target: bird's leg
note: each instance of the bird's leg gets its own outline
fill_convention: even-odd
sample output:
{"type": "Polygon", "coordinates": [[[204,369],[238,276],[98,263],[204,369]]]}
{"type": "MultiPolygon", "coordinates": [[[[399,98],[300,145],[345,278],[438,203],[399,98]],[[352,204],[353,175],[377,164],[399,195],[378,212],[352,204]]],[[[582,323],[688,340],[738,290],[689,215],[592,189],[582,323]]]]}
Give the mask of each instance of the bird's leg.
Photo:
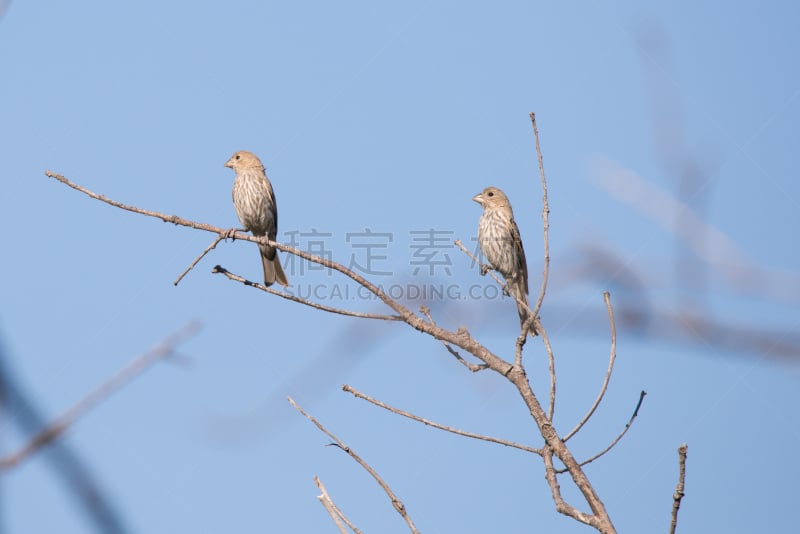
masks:
{"type": "Polygon", "coordinates": [[[231,239],[235,241],[235,233],[240,232],[242,232],[246,231],[245,229],[231,228],[224,233],[224,239],[226,240],[230,238],[231,239]]]}
{"type": "Polygon", "coordinates": [[[489,265],[480,263],[480,272],[481,276],[485,276],[487,273],[491,268],[489,265]]]}

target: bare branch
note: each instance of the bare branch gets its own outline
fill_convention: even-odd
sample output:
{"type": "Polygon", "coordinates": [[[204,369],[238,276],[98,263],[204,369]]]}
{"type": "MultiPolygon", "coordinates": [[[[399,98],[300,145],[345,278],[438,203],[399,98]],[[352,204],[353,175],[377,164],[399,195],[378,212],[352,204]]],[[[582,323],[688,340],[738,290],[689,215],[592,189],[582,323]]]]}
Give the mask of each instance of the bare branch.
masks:
{"type": "MultiPolygon", "coordinates": [[[[515,386],[549,449],[565,466],[576,486],[592,510],[591,524],[604,533],[614,532],[614,527],[603,504],[579,464],[553,427],[551,420],[534,393],[521,362],[521,350],[516,360],[521,364],[513,365],[499,357],[472,337],[468,331],[463,327],[454,332],[446,330],[416,314],[384,293],[382,289],[343,265],[289,246],[269,240],[265,237],[256,237],[241,233],[232,232],[228,237],[272,246],[279,250],[339,272],[371,292],[399,315],[401,319],[414,329],[427,334],[453,348],[448,348],[455,356],[455,348],[463,349],[473,355],[490,369],[505,377],[515,386]]],[[[175,224],[212,232],[219,235],[228,231],[220,228],[124,205],[93,193],[63,178],[48,171],[48,175],[92,197],[120,208],[150,216],[175,224]]],[[[518,305],[524,305],[535,322],[536,316],[529,307],[515,298],[518,305]]],[[[456,244],[469,256],[474,258],[457,240],[456,244]]],[[[492,272],[493,277],[501,286],[506,287],[492,272]]],[[[551,398],[554,398],[554,383],[551,387],[551,398]]],[[[340,445],[349,455],[354,456],[352,452],[340,445]]],[[[551,414],[554,402],[551,401],[551,414]]]]}
{"type": "Polygon", "coordinates": [[[14,467],[18,465],[39,449],[58,438],[82,416],[99,404],[155,363],[168,357],[174,353],[176,346],[184,342],[199,331],[200,325],[196,322],[190,322],[179,330],[165,339],[158,345],[147,352],[135,358],[108,380],[50,423],[21,448],[16,452],[0,459],[0,471],[14,467]]]}
{"type": "Polygon", "coordinates": [[[543,266],[542,281],[539,295],[532,313],[534,320],[537,318],[544,300],[549,274],[549,265],[550,261],[549,248],[549,209],[547,189],[547,185],[543,165],[543,159],[540,146],[538,130],[534,112],[529,113],[535,137],[535,143],[543,194],[542,201],[543,241],[543,266]]]}
{"type": "Polygon", "coordinates": [[[218,243],[227,237],[226,235],[220,234],[186,269],[186,270],[182,272],[172,285],[177,286],[180,282],[188,273],[191,270],[198,264],[201,259],[213,249],[215,248],[218,243]]]}
{"type": "Polygon", "coordinates": [[[394,507],[407,523],[412,533],[420,534],[407,512],[404,505],[387,484],[378,474],[375,470],[362,459],[351,449],[347,446],[312,416],[299,407],[291,397],[287,398],[292,406],[308,419],[321,431],[333,440],[336,446],[345,452],[367,471],[379,484],[389,497],[394,507]]]}
{"type": "MultiPolygon", "coordinates": [[[[243,233],[192,221],[173,215],[169,215],[124,204],[93,192],[86,188],[72,182],[63,176],[46,170],[46,175],[95,199],[125,210],[156,218],[178,225],[206,231],[240,240],[263,244],[267,244],[280,250],[337,271],[343,274],[368,290],[400,315],[401,319],[419,330],[420,319],[409,310],[390,297],[376,285],[370,282],[350,269],[338,263],[268,239],[262,236],[258,237],[243,233]]],[[[491,359],[491,353],[484,351],[491,359]]],[[[436,328],[439,332],[447,332],[441,329],[436,328]]],[[[259,285],[250,283],[254,288],[259,285]]],[[[264,288],[267,292],[275,291],[264,288]]],[[[236,281],[247,282],[243,279],[236,281]]],[[[280,292],[274,293],[283,296],[280,292]]]]}
{"type": "Polygon", "coordinates": [[[610,300],[610,293],[606,290],[603,295],[606,306],[610,324],[611,338],[611,344],[609,364],[599,393],[593,404],[588,412],[580,422],[563,439],[564,443],[568,440],[580,430],[591,417],[599,405],[607,389],[609,383],[615,360],[616,354],[616,329],[613,311],[610,300]]]}
{"type": "Polygon", "coordinates": [[[491,442],[540,455],[542,455],[542,450],[499,438],[464,431],[434,422],[418,416],[406,411],[395,408],[383,402],[368,396],[352,387],[346,384],[342,386],[343,391],[351,393],[356,397],[367,401],[391,412],[435,428],[470,438],[491,442]]]}
{"type": "Polygon", "coordinates": [[[403,321],[402,317],[395,315],[390,315],[351,311],[320,304],[285,292],[276,290],[258,283],[250,281],[229,271],[220,265],[216,265],[211,272],[217,274],[224,274],[228,279],[242,283],[243,285],[250,286],[285,299],[300,303],[313,308],[333,313],[342,315],[368,319],[375,319],[391,321],[403,321]]]}
{"type": "Polygon", "coordinates": [[[330,515],[342,534],[347,534],[347,531],[343,523],[343,522],[356,534],[362,534],[360,530],[353,525],[333,501],[319,478],[315,475],[314,480],[315,484],[322,493],[318,498],[330,515]]]}
{"type": "Polygon", "coordinates": [[[671,517],[670,534],[675,534],[678,514],[682,499],[685,495],[684,491],[685,475],[685,466],[688,449],[688,445],[685,443],[678,448],[679,464],[679,478],[673,498],[673,505],[671,517]]]}
{"type": "MultiPolygon", "coordinates": [[[[638,402],[632,415],[622,432],[613,440],[611,444],[602,451],[579,464],[582,466],[588,464],[599,458],[611,450],[623,437],[632,425],[633,422],[638,415],[639,410],[647,391],[641,390],[638,402]]],[[[566,469],[562,469],[557,471],[558,474],[566,472],[566,469]]]]}

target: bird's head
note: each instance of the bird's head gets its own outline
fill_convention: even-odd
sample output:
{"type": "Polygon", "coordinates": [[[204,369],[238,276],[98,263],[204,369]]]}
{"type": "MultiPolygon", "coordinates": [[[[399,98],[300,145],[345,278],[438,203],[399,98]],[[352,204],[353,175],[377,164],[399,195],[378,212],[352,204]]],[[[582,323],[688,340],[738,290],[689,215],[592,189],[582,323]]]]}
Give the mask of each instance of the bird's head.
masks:
{"type": "Polygon", "coordinates": [[[484,208],[506,206],[510,205],[507,197],[499,188],[489,186],[480,193],[471,198],[484,208]]]}
{"type": "Polygon", "coordinates": [[[232,169],[238,173],[241,170],[251,168],[263,168],[262,163],[256,155],[247,151],[237,151],[225,164],[225,166],[232,169]]]}

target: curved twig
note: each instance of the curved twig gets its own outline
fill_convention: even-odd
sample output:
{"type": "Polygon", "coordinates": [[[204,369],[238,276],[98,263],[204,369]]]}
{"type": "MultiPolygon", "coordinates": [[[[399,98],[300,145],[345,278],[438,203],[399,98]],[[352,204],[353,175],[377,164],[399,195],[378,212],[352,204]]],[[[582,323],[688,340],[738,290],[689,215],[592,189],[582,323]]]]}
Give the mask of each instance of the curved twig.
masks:
{"type": "Polygon", "coordinates": [[[549,274],[549,265],[550,261],[549,248],[549,209],[547,189],[547,185],[543,165],[543,159],[540,146],[538,130],[535,117],[535,113],[531,112],[530,117],[534,133],[535,143],[543,195],[542,202],[543,206],[542,210],[543,230],[543,266],[542,281],[539,295],[532,313],[535,319],[538,315],[544,300],[549,274]]]}
{"type": "Polygon", "coordinates": [[[614,365],[616,354],[616,329],[613,311],[610,300],[610,292],[604,291],[603,296],[606,306],[610,324],[611,340],[610,358],[609,363],[605,377],[599,393],[593,404],[588,412],[584,417],[562,440],[565,442],[575,435],[591,417],[599,405],[607,389],[614,365]]]}
{"type": "Polygon", "coordinates": [[[464,431],[434,422],[400,409],[391,406],[381,401],[368,396],[352,387],[344,383],[341,390],[351,393],[356,397],[367,401],[377,406],[385,409],[391,412],[435,428],[466,437],[495,443],[540,455],[542,455],[542,449],[535,448],[499,438],[464,431]]]}
{"type": "MultiPolygon", "coordinates": [[[[578,465],[583,466],[590,463],[599,458],[611,450],[622,438],[627,432],[632,425],[633,422],[638,415],[639,410],[643,402],[643,400],[646,395],[646,391],[642,390],[638,401],[634,411],[631,417],[621,433],[614,439],[608,447],[586,460],[583,461],[578,465]]],[[[566,469],[561,469],[556,472],[560,474],[567,471],[566,469]]]]}
{"type": "Polygon", "coordinates": [[[420,534],[407,512],[404,505],[387,484],[373,468],[362,459],[350,448],[329,431],[318,421],[312,416],[306,412],[289,396],[288,400],[292,406],[308,419],[321,431],[333,440],[335,445],[345,452],[358,463],[374,478],[389,497],[394,507],[407,523],[412,533],[420,534]]]}
{"type": "Polygon", "coordinates": [[[550,380],[549,402],[548,417],[551,422],[553,420],[556,394],[556,377],[553,351],[546,331],[538,317],[534,319],[535,330],[540,334],[548,357],[550,380]]]}

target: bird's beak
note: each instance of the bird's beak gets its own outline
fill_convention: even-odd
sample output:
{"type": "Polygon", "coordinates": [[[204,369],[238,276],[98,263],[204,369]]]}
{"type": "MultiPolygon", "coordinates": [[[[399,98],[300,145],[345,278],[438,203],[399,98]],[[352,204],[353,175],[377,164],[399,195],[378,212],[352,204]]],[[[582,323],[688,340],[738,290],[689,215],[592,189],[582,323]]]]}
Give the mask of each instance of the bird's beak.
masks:
{"type": "Polygon", "coordinates": [[[473,197],[472,196],[472,200],[476,202],[481,205],[483,205],[483,201],[484,199],[482,195],[483,194],[478,194],[473,197]]]}
{"type": "Polygon", "coordinates": [[[224,165],[224,166],[229,168],[233,168],[233,160],[231,157],[224,165]]]}

